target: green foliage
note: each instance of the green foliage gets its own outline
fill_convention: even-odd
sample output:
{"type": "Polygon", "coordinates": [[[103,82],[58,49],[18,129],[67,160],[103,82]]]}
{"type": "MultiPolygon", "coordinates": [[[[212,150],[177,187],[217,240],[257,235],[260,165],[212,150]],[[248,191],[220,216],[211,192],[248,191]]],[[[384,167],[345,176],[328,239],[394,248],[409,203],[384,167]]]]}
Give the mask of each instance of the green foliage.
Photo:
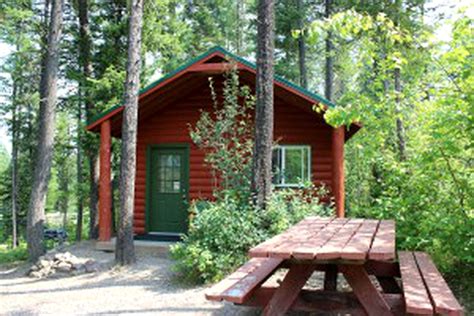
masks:
{"type": "Polygon", "coordinates": [[[10,245],[12,241],[8,241],[8,243],[4,244],[0,244],[0,264],[13,263],[13,262],[24,261],[27,259],[28,255],[26,245],[26,243],[22,241],[18,247],[14,249],[10,248],[7,244],[10,245]]]}
{"type": "Polygon", "coordinates": [[[0,174],[6,171],[8,167],[8,165],[10,161],[10,156],[4,146],[0,142],[0,174]]]}
{"type": "Polygon", "coordinates": [[[190,211],[195,214],[190,224],[188,233],[181,242],[171,247],[171,256],[177,261],[175,268],[185,279],[191,282],[214,282],[221,279],[247,260],[247,253],[250,248],[284,230],[309,215],[327,216],[331,211],[319,203],[319,199],[311,188],[307,191],[287,189],[274,192],[266,210],[260,210],[253,208],[249,195],[244,199],[240,193],[230,190],[221,192],[217,201],[198,201],[193,204],[190,211]]]}
{"type": "Polygon", "coordinates": [[[184,43],[187,48],[194,55],[198,54],[215,45],[220,45],[230,50],[242,55],[246,55],[253,50],[255,27],[255,23],[251,23],[251,17],[256,11],[254,7],[255,0],[241,0],[237,1],[229,0],[200,0],[202,1],[190,0],[183,4],[183,17],[187,23],[191,31],[186,34],[184,43]]]}
{"type": "Polygon", "coordinates": [[[255,103],[254,98],[250,93],[249,86],[240,86],[237,72],[235,69],[227,73],[223,84],[222,91],[216,91],[213,81],[210,77],[210,85],[213,102],[213,113],[202,112],[200,118],[194,127],[190,126],[190,137],[198,147],[206,152],[205,161],[208,165],[220,189],[246,190],[250,185],[251,160],[253,147],[253,133],[251,113],[255,103]],[[219,102],[221,98],[219,92],[222,92],[222,104],[219,102]]]}
{"type": "Polygon", "coordinates": [[[325,115],[327,121],[334,125],[347,124],[354,120],[363,122],[363,128],[347,146],[347,197],[350,216],[396,219],[397,225],[397,240],[399,249],[423,250],[431,253],[439,267],[446,271],[460,264],[474,263],[474,215],[472,211],[474,206],[474,179],[472,165],[473,151],[472,147],[473,61],[473,20],[463,15],[454,25],[452,39],[442,51],[430,43],[430,32],[413,24],[416,19],[402,20],[397,25],[391,20],[398,18],[394,12],[389,16],[378,12],[370,16],[351,11],[337,14],[323,24],[314,25],[314,41],[328,30],[336,34],[336,42],[342,51],[349,51],[353,57],[347,63],[353,63],[350,70],[342,74],[350,84],[346,86],[337,103],[343,106],[327,111],[325,115]],[[406,159],[400,159],[397,143],[396,124],[398,118],[406,127],[406,159]],[[402,93],[395,93],[393,82],[394,68],[401,69],[402,93]]]}
{"type": "Polygon", "coordinates": [[[231,269],[244,261],[246,251],[263,239],[259,230],[261,220],[257,211],[249,207],[250,203],[240,202],[236,194],[223,194],[217,202],[196,202],[191,207],[191,212],[195,212],[195,217],[190,224],[189,231],[182,242],[171,247],[172,258],[177,260],[176,269],[183,274],[184,278],[190,281],[210,282],[218,280],[225,276],[231,269]]]}

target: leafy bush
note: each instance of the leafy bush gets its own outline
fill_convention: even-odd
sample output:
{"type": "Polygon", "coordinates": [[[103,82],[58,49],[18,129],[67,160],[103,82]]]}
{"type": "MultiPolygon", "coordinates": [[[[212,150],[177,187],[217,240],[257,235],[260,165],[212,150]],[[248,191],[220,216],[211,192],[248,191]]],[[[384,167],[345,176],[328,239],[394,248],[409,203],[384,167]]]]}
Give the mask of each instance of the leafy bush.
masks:
{"type": "MultiPolygon", "coordinates": [[[[19,246],[17,248],[13,249],[5,244],[0,245],[0,264],[10,263],[20,261],[24,261],[27,259],[28,255],[27,251],[26,244],[25,242],[21,242],[19,246]]],[[[8,244],[11,244],[11,241],[9,239],[8,244]]]]}
{"type": "Polygon", "coordinates": [[[194,143],[202,150],[206,152],[205,161],[214,178],[214,182],[219,184],[219,190],[233,190],[246,189],[250,186],[251,162],[253,147],[253,123],[251,114],[255,101],[249,86],[240,86],[237,71],[233,69],[227,73],[221,89],[217,90],[211,77],[209,81],[213,103],[213,113],[203,111],[195,126],[190,126],[190,136],[194,143]]]}
{"type": "Polygon", "coordinates": [[[177,261],[175,268],[187,280],[193,282],[214,282],[222,278],[247,260],[247,252],[250,248],[280,232],[309,215],[316,215],[325,216],[330,214],[330,209],[320,203],[313,187],[306,190],[283,189],[275,191],[265,210],[260,210],[253,207],[249,195],[243,199],[240,192],[229,190],[220,192],[218,201],[197,201],[191,207],[191,211],[196,214],[190,224],[189,231],[182,242],[171,247],[171,257],[177,261]]]}

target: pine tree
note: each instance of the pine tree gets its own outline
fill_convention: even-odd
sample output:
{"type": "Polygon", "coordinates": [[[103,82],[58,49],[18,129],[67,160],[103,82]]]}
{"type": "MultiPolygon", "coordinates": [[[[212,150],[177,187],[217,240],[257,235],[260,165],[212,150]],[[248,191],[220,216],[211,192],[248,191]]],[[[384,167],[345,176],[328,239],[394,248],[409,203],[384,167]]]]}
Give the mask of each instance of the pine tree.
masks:
{"type": "MultiPolygon", "coordinates": [[[[79,62],[82,73],[81,79],[79,83],[80,89],[80,100],[78,104],[78,122],[82,121],[82,103],[85,104],[86,119],[91,120],[94,115],[94,106],[89,85],[89,81],[91,79],[93,70],[91,56],[91,50],[92,42],[88,15],[89,5],[88,0],[78,0],[79,39],[79,62]]],[[[92,146],[86,150],[88,158],[89,170],[89,212],[90,216],[89,239],[96,239],[98,235],[98,163],[99,157],[96,147],[92,146]]],[[[77,165],[77,174],[78,188],[82,182],[82,150],[80,125],[78,125],[78,132],[77,165]]],[[[83,211],[82,191],[80,189],[78,199],[78,213],[76,225],[76,240],[80,240],[82,231],[83,211]]]]}
{"type": "Polygon", "coordinates": [[[139,81],[140,70],[141,36],[143,8],[143,0],[133,0],[131,7],[128,49],[127,74],[125,84],[124,108],[122,130],[121,170],[120,179],[120,208],[115,257],[116,263],[122,265],[129,265],[135,262],[135,255],[133,239],[133,216],[136,164],[136,153],[138,106],[139,81]]]}
{"type": "Polygon", "coordinates": [[[28,251],[30,261],[34,261],[44,253],[43,236],[43,228],[45,217],[45,203],[51,169],[54,139],[55,117],[55,113],[57,98],[57,88],[59,53],[59,42],[62,30],[63,4],[63,0],[53,0],[52,6],[47,49],[44,61],[45,61],[40,84],[40,98],[39,131],[36,154],[37,156],[33,178],[33,182],[28,213],[27,231],[28,251]]]}
{"type": "Polygon", "coordinates": [[[274,4],[273,0],[260,0],[258,5],[257,30],[257,64],[256,87],[255,139],[255,144],[253,156],[252,183],[252,190],[254,194],[255,204],[257,208],[265,208],[266,203],[271,194],[272,188],[272,155],[274,116],[273,91],[274,63],[274,4]]]}

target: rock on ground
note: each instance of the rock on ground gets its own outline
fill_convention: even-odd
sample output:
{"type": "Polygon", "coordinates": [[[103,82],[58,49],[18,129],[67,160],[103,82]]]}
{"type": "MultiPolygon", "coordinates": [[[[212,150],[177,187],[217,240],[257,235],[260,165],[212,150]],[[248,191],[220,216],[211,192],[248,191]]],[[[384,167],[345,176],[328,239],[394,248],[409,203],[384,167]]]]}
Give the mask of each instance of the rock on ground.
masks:
{"type": "Polygon", "coordinates": [[[106,268],[109,266],[102,266],[93,259],[89,258],[78,257],[67,251],[65,252],[59,252],[55,250],[52,250],[38,259],[36,263],[32,265],[27,274],[30,277],[38,279],[43,278],[54,278],[63,277],[88,273],[98,272],[102,268],[106,268]]]}

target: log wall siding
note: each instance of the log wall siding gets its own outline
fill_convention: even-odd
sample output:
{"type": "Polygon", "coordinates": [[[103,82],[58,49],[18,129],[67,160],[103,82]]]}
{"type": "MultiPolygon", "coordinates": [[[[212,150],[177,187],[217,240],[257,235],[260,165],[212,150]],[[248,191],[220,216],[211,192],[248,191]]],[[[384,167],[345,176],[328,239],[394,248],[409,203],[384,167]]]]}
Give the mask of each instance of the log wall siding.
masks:
{"type": "MultiPolygon", "coordinates": [[[[141,235],[146,232],[145,218],[146,196],[146,164],[147,146],[154,144],[177,143],[190,143],[189,190],[189,199],[212,198],[213,180],[209,170],[204,163],[204,152],[198,149],[192,142],[189,135],[189,124],[194,125],[200,115],[200,109],[211,111],[212,107],[210,92],[206,89],[198,94],[194,94],[165,108],[149,118],[143,119],[139,121],[137,148],[137,164],[134,219],[134,232],[141,235]]],[[[279,144],[302,144],[311,145],[312,179],[315,184],[323,184],[330,185],[332,176],[331,167],[331,127],[325,124],[318,116],[286,103],[279,98],[275,98],[275,138],[279,144]]]]}

